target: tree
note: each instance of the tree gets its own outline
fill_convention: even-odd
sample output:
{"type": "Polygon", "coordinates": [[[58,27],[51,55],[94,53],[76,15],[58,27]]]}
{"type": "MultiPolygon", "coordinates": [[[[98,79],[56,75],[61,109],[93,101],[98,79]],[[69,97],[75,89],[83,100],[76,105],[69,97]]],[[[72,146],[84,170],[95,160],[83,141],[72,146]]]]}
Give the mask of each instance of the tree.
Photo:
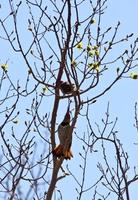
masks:
{"type": "MultiPolygon", "coordinates": [[[[118,82],[124,79],[138,79],[138,74],[134,71],[137,66],[137,47],[138,39],[131,40],[133,33],[129,34],[122,38],[118,37],[120,22],[114,27],[102,28],[102,18],[106,10],[107,0],[86,1],[68,0],[57,1],[53,0],[45,1],[41,0],[37,1],[14,1],[10,0],[1,4],[1,10],[4,11],[0,20],[1,28],[1,32],[0,36],[2,44],[10,44],[10,51],[14,52],[15,58],[14,63],[18,63],[18,68],[14,65],[10,70],[10,58],[1,63],[1,80],[0,84],[1,96],[0,102],[1,108],[1,126],[0,130],[2,143],[1,150],[1,180],[0,184],[1,198],[6,199],[40,199],[51,200],[53,195],[53,199],[63,199],[62,191],[58,187],[58,183],[70,176],[76,185],[77,199],[84,199],[88,192],[92,193],[90,199],[130,199],[130,186],[138,181],[138,174],[135,166],[132,171],[129,161],[129,157],[117,135],[116,127],[117,117],[115,121],[110,121],[109,108],[109,102],[108,104],[105,118],[102,121],[102,125],[96,122],[97,130],[93,125],[93,119],[91,116],[91,110],[100,98],[104,96],[118,82]],[[52,153],[58,143],[57,132],[59,125],[62,121],[69,107],[71,118],[70,127],[70,134],[79,146],[78,157],[74,155],[73,161],[77,166],[80,161],[79,165],[81,172],[78,177],[74,174],[69,165],[69,161],[65,162],[65,156],[64,154],[59,157],[52,153]],[[89,162],[96,155],[97,149],[101,149],[101,156],[96,158],[104,160],[93,166],[98,168],[97,180],[92,180],[90,187],[86,184],[88,172],[87,166],[89,162]],[[64,92],[60,85],[65,82],[68,86],[72,85],[71,92],[64,92]],[[114,159],[114,163],[109,161],[107,152],[109,149],[113,153],[114,159]],[[114,50],[118,45],[120,49],[116,58],[112,57],[114,50]],[[79,120],[83,122],[82,132],[78,128],[79,120]],[[112,66],[117,69],[115,74],[112,66]],[[133,176],[129,177],[130,169],[133,176]],[[88,11],[82,14],[84,8],[88,11]],[[54,193],[58,196],[54,198],[54,193]],[[127,43],[131,45],[128,48],[127,43]]],[[[135,105],[135,124],[136,130],[138,130],[137,107],[137,102],[135,105]]],[[[69,144],[65,142],[65,148],[69,144]]]]}

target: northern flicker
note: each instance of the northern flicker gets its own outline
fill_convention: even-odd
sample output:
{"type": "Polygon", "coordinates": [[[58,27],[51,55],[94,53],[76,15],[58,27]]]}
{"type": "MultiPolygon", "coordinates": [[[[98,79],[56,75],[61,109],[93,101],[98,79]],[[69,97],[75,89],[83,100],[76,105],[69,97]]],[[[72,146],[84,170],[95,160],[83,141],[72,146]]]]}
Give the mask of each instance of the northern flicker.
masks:
{"type": "Polygon", "coordinates": [[[69,84],[71,83],[67,82],[60,81],[59,86],[60,89],[64,95],[67,94],[71,94],[76,91],[76,88],[74,84],[69,84]]]}
{"type": "Polygon", "coordinates": [[[60,125],[59,124],[58,129],[59,145],[56,147],[55,147],[52,153],[59,158],[62,156],[64,156],[65,159],[72,159],[70,158],[74,156],[73,155],[71,151],[72,137],[70,122],[70,120],[69,107],[64,118],[60,125]]]}

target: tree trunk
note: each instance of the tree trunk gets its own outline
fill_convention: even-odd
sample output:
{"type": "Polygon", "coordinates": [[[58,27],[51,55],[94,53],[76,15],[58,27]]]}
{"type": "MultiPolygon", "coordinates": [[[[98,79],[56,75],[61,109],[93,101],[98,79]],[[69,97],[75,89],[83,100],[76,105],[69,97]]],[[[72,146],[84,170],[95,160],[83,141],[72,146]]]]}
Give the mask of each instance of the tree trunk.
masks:
{"type": "Polygon", "coordinates": [[[52,176],[50,184],[48,190],[45,200],[52,200],[52,196],[57,182],[58,173],[64,159],[60,159],[60,160],[57,159],[54,164],[54,167],[52,176]]]}

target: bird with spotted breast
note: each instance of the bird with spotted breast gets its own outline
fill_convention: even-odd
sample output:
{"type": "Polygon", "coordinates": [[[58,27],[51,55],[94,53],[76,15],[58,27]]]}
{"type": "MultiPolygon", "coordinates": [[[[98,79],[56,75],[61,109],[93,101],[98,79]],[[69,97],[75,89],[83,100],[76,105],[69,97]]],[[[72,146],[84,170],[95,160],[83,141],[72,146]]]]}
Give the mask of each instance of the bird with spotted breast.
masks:
{"type": "Polygon", "coordinates": [[[59,145],[54,148],[52,152],[54,156],[57,156],[55,157],[61,158],[62,156],[66,159],[71,159],[73,156],[71,149],[72,140],[72,136],[70,123],[70,119],[69,106],[67,110],[67,111],[63,120],[59,126],[58,127],[58,131],[59,145]]]}

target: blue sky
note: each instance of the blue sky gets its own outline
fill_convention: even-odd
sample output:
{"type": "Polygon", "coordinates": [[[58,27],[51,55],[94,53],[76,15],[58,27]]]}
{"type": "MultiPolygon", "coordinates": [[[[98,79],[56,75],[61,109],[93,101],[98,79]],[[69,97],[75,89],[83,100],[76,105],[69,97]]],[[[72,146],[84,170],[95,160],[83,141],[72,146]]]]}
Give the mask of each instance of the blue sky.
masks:
{"type": "MultiPolygon", "coordinates": [[[[92,122],[96,130],[95,122],[101,124],[101,120],[104,116],[106,111],[108,102],[110,102],[110,112],[111,120],[115,120],[118,116],[118,120],[116,128],[119,132],[118,131],[118,136],[121,140],[124,146],[124,148],[130,155],[129,159],[130,159],[131,166],[137,165],[137,160],[135,159],[137,156],[138,146],[132,144],[138,141],[138,136],[136,131],[133,126],[134,122],[134,105],[138,100],[138,94],[137,92],[138,80],[124,79],[118,82],[113,88],[96,102],[91,109],[90,116],[93,119],[92,122]]],[[[107,4],[108,7],[103,18],[102,24],[105,29],[110,26],[115,26],[119,20],[121,23],[120,30],[118,33],[118,39],[129,33],[134,33],[134,38],[138,36],[138,28],[137,24],[138,12],[137,13],[138,4],[137,0],[123,0],[119,1],[119,0],[114,1],[110,0],[107,4]]],[[[12,79],[15,83],[19,77],[21,83],[22,83],[27,73],[27,69],[23,60],[18,54],[14,54],[8,44],[4,41],[0,40],[1,52],[0,62],[3,63],[9,58],[9,73],[11,73],[12,79]]],[[[86,184],[89,188],[89,185],[94,183],[96,178],[99,176],[96,166],[96,164],[101,157],[99,148],[99,153],[97,153],[93,156],[89,155],[88,166],[86,177],[86,184]]],[[[74,136],[73,146],[74,158],[70,161],[66,162],[66,160],[64,165],[68,164],[70,169],[76,174],[79,179],[81,176],[81,171],[79,167],[79,162],[81,162],[78,153],[83,151],[76,138],[74,136]]],[[[63,199],[69,200],[76,198],[75,185],[71,177],[67,177],[61,181],[58,185],[59,189],[63,192],[63,199]]],[[[136,182],[132,188],[132,193],[131,200],[135,200],[137,198],[138,184],[136,182]]],[[[85,131],[83,124],[85,122],[80,118],[78,122],[77,133],[85,131]]],[[[22,98],[22,107],[18,104],[18,108],[24,112],[24,107],[30,106],[30,102],[25,102],[22,98]]],[[[122,50],[122,46],[119,45],[118,50],[117,48],[111,56],[112,58],[119,53],[117,52],[122,50]]],[[[58,121],[62,120],[61,114],[64,107],[64,104],[60,106],[59,115],[58,121]]],[[[112,150],[108,146],[109,150],[108,155],[112,164],[112,150]]],[[[25,41],[29,41],[29,33],[27,34],[22,33],[25,41]]],[[[6,11],[7,5],[5,2],[5,12],[0,9],[0,17],[2,17],[6,11]]],[[[17,131],[21,130],[24,126],[20,123],[19,127],[17,127],[17,131]]],[[[53,103],[51,100],[46,107],[51,108],[53,103]]],[[[88,193],[88,196],[83,199],[91,199],[91,193],[88,193]]],[[[24,114],[19,120],[21,121],[27,117],[24,114]]],[[[26,25],[24,24],[20,24],[21,27],[26,25]]],[[[116,70],[116,65],[114,71],[114,74],[116,70]]],[[[138,69],[134,71],[138,73],[138,69]]],[[[45,106],[45,101],[42,105],[45,106]]],[[[132,175],[130,172],[130,176],[132,175]]],[[[26,45],[27,43],[23,44],[26,45]]]]}
{"type": "MultiPolygon", "coordinates": [[[[104,113],[105,113],[108,101],[110,102],[110,112],[111,120],[115,120],[116,117],[118,117],[118,120],[116,128],[119,132],[118,131],[118,136],[121,140],[123,144],[124,148],[130,154],[129,158],[131,165],[131,169],[133,172],[133,166],[138,164],[136,159],[137,155],[138,147],[132,144],[138,141],[138,136],[136,131],[133,126],[134,122],[134,105],[138,100],[138,94],[137,92],[138,82],[133,80],[124,79],[119,81],[106,95],[100,98],[93,106],[91,110],[91,116],[94,120],[93,121],[101,123],[101,117],[104,117],[104,113]]],[[[137,37],[138,29],[137,22],[138,14],[137,10],[138,6],[138,2],[135,0],[131,0],[133,1],[127,0],[116,1],[108,0],[108,7],[103,18],[103,27],[115,26],[119,20],[121,23],[120,30],[117,37],[121,37],[129,33],[134,33],[134,37],[137,37]]],[[[92,182],[92,179],[95,180],[93,172],[97,171],[93,164],[94,160],[96,163],[96,154],[93,158],[89,158],[88,173],[87,181],[88,185],[92,182]]],[[[131,187],[132,191],[131,196],[131,200],[135,200],[137,197],[138,183],[136,183],[131,187]]],[[[80,170],[78,166],[72,166],[72,164],[69,164],[73,170],[73,172],[79,176],[80,170]]],[[[110,158],[112,163],[114,159],[115,158],[111,158],[113,153],[109,147],[107,154],[110,158]]],[[[68,188],[69,183],[69,177],[61,183],[61,189],[64,183],[68,188]]],[[[73,194],[71,193],[67,199],[75,199],[75,197],[72,198],[73,194]]],[[[84,195],[84,199],[89,199],[91,195],[90,192],[87,198],[84,195]]],[[[68,190],[65,189],[65,194],[68,194],[68,190]]],[[[72,147],[76,148],[75,143],[72,147]]],[[[119,49],[114,53],[117,54],[119,49]]],[[[138,69],[134,71],[138,73],[138,69]]],[[[80,128],[82,131],[82,127],[80,124],[80,128]]]]}

